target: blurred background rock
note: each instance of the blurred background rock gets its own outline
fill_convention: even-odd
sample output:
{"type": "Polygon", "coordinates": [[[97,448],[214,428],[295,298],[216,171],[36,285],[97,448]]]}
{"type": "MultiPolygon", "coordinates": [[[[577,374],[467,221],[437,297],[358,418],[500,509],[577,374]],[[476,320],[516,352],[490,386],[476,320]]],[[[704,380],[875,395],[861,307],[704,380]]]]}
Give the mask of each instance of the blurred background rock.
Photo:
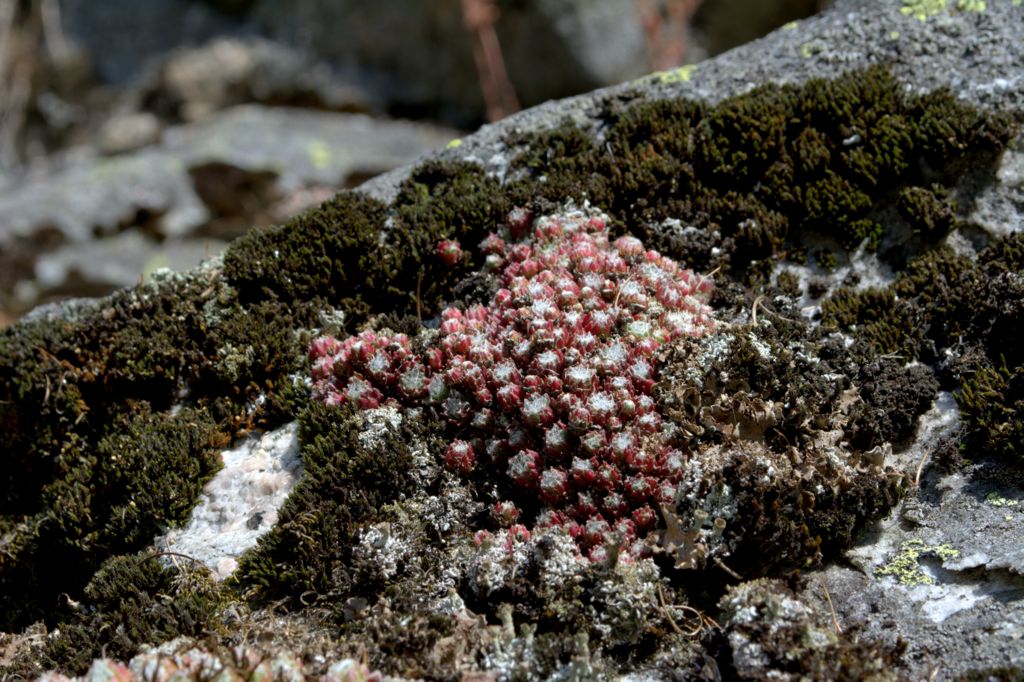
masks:
{"type": "Polygon", "coordinates": [[[0,0],[0,324],[7,324],[37,304],[65,297],[99,295],[136,282],[158,267],[188,269],[249,228],[281,221],[343,188],[406,163],[481,124],[546,100],[572,95],[712,56],[821,9],[824,0],[230,0],[0,0]]]}

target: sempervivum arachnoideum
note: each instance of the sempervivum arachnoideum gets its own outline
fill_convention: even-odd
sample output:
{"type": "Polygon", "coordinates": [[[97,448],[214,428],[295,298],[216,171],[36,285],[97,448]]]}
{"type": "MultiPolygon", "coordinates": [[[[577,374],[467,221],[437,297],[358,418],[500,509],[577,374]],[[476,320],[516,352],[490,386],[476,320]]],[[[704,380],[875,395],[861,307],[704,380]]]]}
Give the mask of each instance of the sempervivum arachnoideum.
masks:
{"type": "MultiPolygon", "coordinates": [[[[479,247],[502,284],[487,306],[443,310],[438,333],[425,352],[414,356],[407,336],[366,332],[342,341],[323,336],[311,345],[315,396],[329,403],[352,402],[366,410],[390,400],[412,406],[434,404],[461,434],[439,457],[454,474],[488,478],[513,499],[498,501],[494,518],[512,524],[521,509],[537,509],[536,524],[565,526],[581,550],[596,560],[604,557],[611,542],[627,554],[643,550],[636,540],[657,524],[659,505],[673,502],[686,455],[668,445],[651,395],[659,367],[657,348],[681,336],[701,336],[715,327],[708,304],[712,283],[629,236],[609,240],[606,216],[593,210],[569,209],[531,221],[526,211],[514,210],[502,235],[492,234],[479,247]]],[[[444,257],[455,253],[451,243],[438,248],[444,257]]]]}

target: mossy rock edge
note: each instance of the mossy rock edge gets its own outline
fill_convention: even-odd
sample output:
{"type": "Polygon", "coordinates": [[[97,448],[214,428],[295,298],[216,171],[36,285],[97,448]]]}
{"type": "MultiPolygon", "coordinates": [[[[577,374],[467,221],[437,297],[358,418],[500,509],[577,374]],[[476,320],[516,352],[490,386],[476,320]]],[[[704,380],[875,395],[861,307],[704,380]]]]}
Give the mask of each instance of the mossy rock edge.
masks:
{"type": "MultiPolygon", "coordinates": [[[[179,635],[218,634],[224,601],[282,599],[298,610],[310,596],[335,603],[337,623],[363,638],[378,632],[376,655],[411,659],[435,677],[441,673],[415,647],[435,647],[450,626],[417,613],[416,630],[403,639],[382,635],[389,621],[379,614],[355,629],[346,605],[369,577],[352,563],[352,546],[361,528],[401,517],[401,502],[415,492],[408,473],[412,456],[404,442],[436,438],[442,427],[391,436],[388,460],[375,459],[359,449],[356,414],[309,403],[307,343],[320,330],[349,334],[377,318],[426,320],[469,290],[458,286],[483,264],[472,248],[516,206],[543,211],[573,199],[608,211],[618,232],[631,233],[691,268],[719,271],[720,305],[740,311],[761,296],[769,313],[795,312],[794,297],[769,284],[776,261],[806,259],[809,235],[843,260],[858,248],[874,249],[902,272],[889,289],[835,292],[822,306],[824,329],[848,332],[855,340],[850,352],[777,321],[774,343],[814,344],[851,381],[867,365],[899,349],[929,366],[928,377],[908,377],[896,366],[879,385],[867,388],[853,429],[863,449],[902,437],[927,404],[926,390],[901,413],[891,411],[891,392],[902,383],[958,388],[969,443],[996,457],[1020,457],[1021,357],[1000,351],[1021,311],[1021,237],[993,240],[974,261],[946,252],[941,241],[970,207],[947,198],[966,172],[988,174],[1017,130],[1013,117],[972,109],[947,91],[909,95],[885,69],[876,67],[798,86],[763,86],[713,105],[684,99],[632,102],[628,92],[598,100],[596,116],[605,126],[600,143],[576,124],[507,136],[512,155],[503,183],[471,161],[435,159],[415,167],[389,204],[359,192],[346,192],[279,227],[252,232],[202,269],[117,293],[76,319],[36,318],[0,334],[0,444],[10,462],[0,480],[0,611],[11,628],[41,620],[65,633],[48,651],[52,665],[83,672],[82,642],[94,631],[93,649],[128,657],[134,647],[179,635]],[[185,521],[200,488],[218,467],[216,451],[250,429],[274,427],[299,417],[306,473],[281,513],[281,522],[244,561],[233,586],[169,590],[186,576],[140,555],[159,528],[185,521]],[[436,256],[436,244],[448,239],[461,241],[469,255],[453,269],[436,256]],[[145,629],[137,621],[156,607],[160,615],[145,629]],[[941,362],[956,345],[956,362],[941,362]],[[112,607],[119,599],[138,608],[112,607]]],[[[856,508],[833,507],[831,497],[781,500],[800,515],[782,536],[770,525],[758,529],[758,542],[789,541],[808,551],[794,558],[773,557],[762,574],[788,576],[804,559],[826,559],[850,542],[858,527],[892,505],[899,491],[893,480],[880,476],[848,499],[856,508]]],[[[552,624],[585,617],[559,592],[557,614],[525,598],[515,614],[550,623],[537,637],[544,661],[554,669],[574,655],[552,624]]],[[[732,578],[703,575],[694,596],[711,610],[732,578]]],[[[607,671],[646,662],[621,648],[601,653],[607,671]]],[[[788,380],[750,360],[742,375],[782,386],[788,380]]],[[[636,639],[651,656],[671,637],[656,628],[636,639]]],[[[699,667],[697,650],[683,646],[673,665],[699,667]]],[[[727,460],[721,470],[756,480],[743,461],[727,460]]],[[[739,556],[755,556],[766,545],[733,546],[739,556]]],[[[376,583],[376,595],[400,603],[387,584],[376,583]]],[[[818,396],[822,387],[808,386],[802,396],[818,396]]],[[[795,433],[778,429],[779,445],[795,433]]]]}

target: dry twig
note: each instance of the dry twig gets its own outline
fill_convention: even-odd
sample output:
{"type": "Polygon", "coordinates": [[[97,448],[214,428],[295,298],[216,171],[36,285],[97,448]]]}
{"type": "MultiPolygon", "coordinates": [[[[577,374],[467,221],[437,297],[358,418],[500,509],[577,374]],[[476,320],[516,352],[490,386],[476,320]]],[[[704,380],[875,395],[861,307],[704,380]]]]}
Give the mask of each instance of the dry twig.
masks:
{"type": "Polygon", "coordinates": [[[685,60],[688,50],[688,27],[702,0],[634,0],[646,38],[649,67],[653,70],[663,70],[681,65],[685,60]]]}
{"type": "Polygon", "coordinates": [[[33,21],[18,21],[24,18],[19,13],[17,0],[0,0],[0,170],[14,168],[19,165],[17,143],[26,118],[26,111],[31,95],[31,84],[34,60],[26,44],[34,41],[33,21]]]}
{"type": "Polygon", "coordinates": [[[821,579],[821,585],[830,609],[833,624],[836,635],[841,635],[842,631],[832,599],[826,583],[824,579],[821,579]]]}
{"type": "Polygon", "coordinates": [[[488,117],[492,123],[520,110],[519,104],[513,87],[507,73],[495,27],[500,14],[493,0],[462,0],[462,7],[464,25],[473,37],[474,57],[488,117]]]}

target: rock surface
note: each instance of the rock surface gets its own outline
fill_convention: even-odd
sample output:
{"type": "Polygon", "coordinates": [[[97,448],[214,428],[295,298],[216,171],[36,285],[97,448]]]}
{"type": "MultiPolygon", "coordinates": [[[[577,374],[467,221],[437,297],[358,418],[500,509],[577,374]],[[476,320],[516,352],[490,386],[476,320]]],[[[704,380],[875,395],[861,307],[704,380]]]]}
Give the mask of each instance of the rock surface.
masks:
{"type": "Polygon", "coordinates": [[[407,163],[430,150],[439,149],[456,136],[454,131],[429,125],[375,119],[362,115],[245,105],[230,108],[201,122],[165,130],[160,142],[127,154],[79,160],[65,169],[0,190],[0,268],[3,272],[0,306],[16,310],[65,292],[97,295],[137,282],[141,276],[161,266],[183,271],[220,251],[226,242],[254,225],[274,223],[324,198],[331,189],[358,184],[366,178],[407,163]]]}
{"type": "MultiPolygon", "coordinates": [[[[100,82],[123,84],[160,75],[173,90],[182,85],[181,76],[200,76],[183,87],[203,101],[238,92],[238,75],[251,73],[256,100],[273,91],[287,102],[299,92],[329,108],[363,106],[407,115],[425,111],[452,125],[474,125],[485,117],[471,39],[463,23],[462,4],[457,0],[429,3],[401,0],[373,3],[303,0],[285,5],[273,1],[207,2],[199,0],[156,0],[143,6],[118,0],[64,0],[61,16],[68,42],[89,54],[100,82]]],[[[755,12],[734,0],[704,0],[696,16],[682,21],[672,18],[664,2],[637,3],[632,0],[531,0],[498,3],[497,35],[516,96],[524,106],[585,91],[642,75],[661,60],[660,49],[691,62],[726,50],[820,9],[817,0],[780,0],[758,3],[755,12]]],[[[203,109],[181,112],[189,120],[203,109]]]]}
{"type": "MultiPolygon", "coordinates": [[[[464,29],[460,0],[425,3],[412,3],[393,0],[369,5],[355,1],[330,2],[304,0],[286,6],[270,1],[256,3],[252,11],[256,22],[278,39],[301,46],[332,61],[358,69],[384,86],[385,99],[400,110],[429,110],[441,107],[443,119],[471,122],[482,108],[470,34],[464,29]]],[[[540,0],[532,3],[503,3],[497,31],[509,77],[523,103],[532,104],[639,75],[646,70],[646,49],[638,5],[622,0],[540,0]]]]}
{"type": "MultiPolygon", "coordinates": [[[[16,664],[33,673],[31,655],[81,674],[91,662],[68,652],[94,645],[97,632],[130,633],[102,644],[128,660],[144,645],[214,631],[227,646],[239,629],[298,651],[308,674],[326,673],[331,657],[369,655],[372,667],[400,676],[578,677],[852,679],[1014,679],[1022,671],[1022,474],[1017,442],[1021,356],[1008,341],[1021,310],[1022,146],[1024,7],[1012,0],[981,4],[846,0],[822,15],[709,62],[534,109],[466,138],[432,163],[387,174],[277,229],[248,236],[202,270],[157,281],[107,300],[65,308],[67,325],[52,308],[5,333],[5,362],[4,443],[21,469],[6,476],[0,587],[33,597],[0,602],[22,628],[38,617],[62,630],[45,644],[25,629],[16,664]],[[653,554],[622,561],[612,539],[597,562],[578,557],[570,534],[544,526],[537,503],[520,496],[524,525],[504,526],[502,495],[516,495],[501,471],[452,472],[441,454],[459,425],[453,415],[410,403],[387,404],[395,418],[311,399],[303,353],[312,338],[372,328],[405,333],[425,350],[448,332],[434,316],[451,303],[465,310],[499,296],[494,274],[478,273],[472,246],[501,223],[510,241],[516,220],[506,210],[525,201],[544,216],[587,198],[671,255],[715,268],[717,334],[666,347],[659,405],[674,439],[692,452],[682,493],[649,536],[653,554]],[[145,538],[119,544],[125,517],[145,528],[183,522],[187,509],[135,511],[146,498],[109,462],[205,462],[197,476],[207,480],[224,440],[254,427],[278,427],[298,416],[304,473],[277,520],[234,576],[246,599],[197,579],[198,568],[167,575],[154,568],[145,538]],[[792,207],[779,218],[746,203],[764,183],[808,191],[798,206],[816,204],[802,177],[787,184],[769,173],[720,204],[711,178],[720,173],[729,189],[746,187],[745,156],[724,154],[703,167],[707,128],[738,121],[718,142],[727,150],[773,150],[759,107],[805,106],[814,113],[850,101],[866,103],[869,113],[834,111],[835,139],[780,143],[810,167],[855,176],[873,162],[900,168],[900,152],[917,159],[859,209],[855,193],[833,192],[822,226],[792,207]],[[94,469],[120,507],[88,506],[85,521],[59,512],[88,494],[74,479],[94,469]],[[815,282],[872,252],[894,275],[858,290],[860,278],[815,282]],[[712,209],[689,206],[671,183],[692,170],[692,163],[709,175],[687,186],[712,209]],[[699,116],[683,155],[663,128],[687,116],[699,116]],[[51,549],[68,560],[52,584],[35,582],[51,549]],[[855,152],[882,137],[895,124],[895,148],[863,159],[855,152]],[[796,258],[817,269],[805,280],[778,274],[796,258]],[[893,392],[909,384],[913,403],[894,410],[893,392]],[[122,604],[147,604],[146,629],[122,604]],[[807,81],[856,71],[834,86],[807,81]],[[184,451],[165,435],[181,432],[192,445],[184,451]],[[438,245],[460,238],[466,257],[438,245]],[[662,105],[677,117],[642,118],[662,105]],[[896,81],[865,67],[884,63],[896,81]],[[678,97],[702,100],[708,108],[692,109],[678,97]],[[278,600],[289,608],[279,617],[267,608],[278,600]],[[132,444],[153,443],[142,460],[132,444]],[[933,91],[947,87],[962,104],[933,91]],[[61,605],[54,588],[76,601],[61,605]]],[[[161,485],[199,495],[160,468],[161,485]]]]}

